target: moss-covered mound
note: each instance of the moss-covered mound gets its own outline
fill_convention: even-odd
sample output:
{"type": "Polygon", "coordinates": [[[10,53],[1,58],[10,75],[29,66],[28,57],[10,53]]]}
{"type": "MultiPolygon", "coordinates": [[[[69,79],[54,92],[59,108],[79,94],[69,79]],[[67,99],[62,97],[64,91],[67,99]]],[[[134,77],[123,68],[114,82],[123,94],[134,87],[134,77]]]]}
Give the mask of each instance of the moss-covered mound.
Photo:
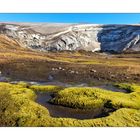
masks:
{"type": "Polygon", "coordinates": [[[42,106],[34,102],[34,100],[36,97],[36,95],[31,89],[25,88],[19,84],[20,85],[13,85],[6,83],[0,83],[0,126],[44,126],[45,122],[46,124],[48,119],[49,114],[48,110],[42,106]]]}
{"type": "Polygon", "coordinates": [[[33,85],[29,87],[31,88],[29,89],[35,90],[33,91],[42,93],[46,92],[50,92],[55,93],[63,89],[64,88],[60,86],[50,85],[45,86],[47,85],[33,85]]]}
{"type": "Polygon", "coordinates": [[[25,83],[20,83],[15,85],[6,83],[0,83],[0,126],[140,126],[140,90],[140,86],[124,84],[118,85],[121,88],[126,88],[131,86],[131,94],[126,94],[119,92],[113,92],[105,90],[90,88],[69,88],[63,89],[62,87],[50,86],[30,86],[25,83]],[[50,116],[48,110],[44,107],[40,105],[35,102],[36,96],[35,91],[39,91],[46,92],[54,92],[58,95],[50,102],[76,108],[88,109],[93,108],[97,108],[101,106],[105,106],[109,108],[113,108],[118,109],[109,115],[110,116],[95,119],[83,120],[74,119],[68,118],[54,118],[50,116]]]}
{"type": "Polygon", "coordinates": [[[124,108],[120,109],[116,110],[118,111],[112,113],[112,114],[109,115],[111,116],[101,118],[86,120],[82,120],[68,119],[64,118],[56,119],[54,118],[52,122],[52,126],[69,126],[86,127],[108,127],[106,126],[113,127],[119,127],[136,126],[134,127],[140,126],[140,110],[124,108]]]}
{"type": "Polygon", "coordinates": [[[119,87],[130,91],[132,93],[127,94],[120,92],[115,92],[101,89],[97,88],[90,88],[80,87],[82,88],[77,87],[67,88],[58,92],[57,96],[51,100],[51,103],[62,105],[75,108],[86,109],[97,108],[103,106],[110,108],[118,109],[121,108],[127,108],[140,109],[140,86],[124,84],[120,84],[119,87]]]}

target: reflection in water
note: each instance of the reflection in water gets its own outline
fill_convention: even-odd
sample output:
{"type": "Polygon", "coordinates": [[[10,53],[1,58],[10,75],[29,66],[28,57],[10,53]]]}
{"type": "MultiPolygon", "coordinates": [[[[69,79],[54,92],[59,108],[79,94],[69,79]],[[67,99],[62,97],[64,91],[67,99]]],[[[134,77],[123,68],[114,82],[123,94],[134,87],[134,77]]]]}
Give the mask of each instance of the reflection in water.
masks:
{"type": "Polygon", "coordinates": [[[67,87],[88,87],[99,88],[109,90],[116,92],[122,92],[127,93],[127,91],[123,89],[119,89],[119,88],[114,86],[111,84],[105,84],[97,86],[90,86],[86,83],[72,83],[74,84],[69,83],[65,83],[57,81],[47,82],[42,82],[28,81],[12,81],[9,83],[16,84],[19,82],[25,82],[32,85],[53,85],[67,87]]]}
{"type": "MultiPolygon", "coordinates": [[[[99,118],[107,116],[112,112],[116,110],[112,109],[111,109],[103,107],[103,106],[99,108],[95,109],[91,109],[87,110],[77,109],[66,107],[59,105],[50,104],[48,101],[52,98],[51,95],[53,93],[37,93],[37,97],[36,102],[47,108],[50,114],[50,116],[55,117],[69,118],[84,119],[88,119],[99,118]]],[[[72,84],[64,83],[58,81],[48,82],[41,82],[27,81],[23,81],[33,85],[53,85],[67,87],[89,87],[87,83],[72,84]]],[[[127,93],[126,90],[120,89],[110,84],[104,84],[106,85],[94,86],[91,87],[95,88],[99,88],[116,92],[120,92],[127,93]]],[[[14,81],[10,83],[16,84],[20,81],[14,81]]]]}
{"type": "Polygon", "coordinates": [[[58,105],[54,105],[47,102],[53,97],[51,97],[51,93],[40,93],[36,95],[38,96],[37,97],[36,102],[44,106],[49,110],[50,116],[55,117],[69,118],[84,119],[90,119],[97,118],[101,117],[108,116],[110,112],[114,111],[115,110],[109,109],[102,107],[95,109],[85,110],[79,109],[75,109],[71,108],[58,105]]]}

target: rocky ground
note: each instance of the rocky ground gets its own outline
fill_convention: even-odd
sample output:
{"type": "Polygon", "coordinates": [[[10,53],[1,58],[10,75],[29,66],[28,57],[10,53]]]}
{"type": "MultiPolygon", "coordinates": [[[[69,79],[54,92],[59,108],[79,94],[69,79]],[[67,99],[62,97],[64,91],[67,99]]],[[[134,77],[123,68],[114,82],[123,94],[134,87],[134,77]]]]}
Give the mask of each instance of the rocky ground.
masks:
{"type": "Polygon", "coordinates": [[[140,83],[140,62],[139,64],[140,57],[140,53],[126,54],[117,54],[95,53],[83,51],[77,51],[71,52],[67,51],[59,52],[40,52],[31,50],[26,48],[22,48],[18,42],[4,36],[0,34],[0,70],[1,74],[0,79],[1,81],[10,80],[15,80],[38,81],[55,81],[68,82],[72,83],[79,82],[92,84],[114,82],[129,82],[140,83]]]}
{"type": "MultiPolygon", "coordinates": [[[[1,75],[12,79],[13,80],[39,81],[47,82],[48,81],[57,81],[74,83],[76,82],[80,82],[92,84],[113,82],[129,82],[140,83],[140,70],[139,72],[140,67],[139,60],[140,58],[133,58],[129,57],[128,59],[125,55],[121,55],[124,57],[120,59],[120,55],[112,56],[103,56],[100,54],[94,54],[94,53],[88,56],[84,54],[79,54],[78,52],[79,57],[76,53],[65,54],[67,53],[50,53],[46,55],[40,56],[35,57],[36,53],[34,55],[34,53],[28,58],[29,57],[24,57],[20,56],[18,59],[18,54],[13,57],[5,56],[5,60],[3,57],[3,61],[0,64],[1,75]]],[[[139,57],[139,54],[135,55],[139,57]]],[[[0,56],[2,55],[0,52],[0,56]]]]}

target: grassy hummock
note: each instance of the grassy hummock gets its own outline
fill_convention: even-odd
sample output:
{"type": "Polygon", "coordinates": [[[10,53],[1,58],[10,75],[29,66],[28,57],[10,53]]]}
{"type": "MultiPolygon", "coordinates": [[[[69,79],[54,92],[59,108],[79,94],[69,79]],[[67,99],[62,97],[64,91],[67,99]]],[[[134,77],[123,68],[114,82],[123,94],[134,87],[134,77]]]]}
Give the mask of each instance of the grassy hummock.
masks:
{"type": "Polygon", "coordinates": [[[29,87],[31,88],[29,89],[35,90],[33,91],[43,93],[46,92],[44,93],[49,92],[55,93],[63,89],[64,88],[60,86],[50,85],[33,85],[29,87]]]}
{"type": "Polygon", "coordinates": [[[44,126],[43,122],[46,122],[47,124],[47,118],[49,117],[49,113],[47,109],[40,105],[34,102],[36,95],[33,90],[26,88],[25,88],[20,85],[14,85],[6,83],[0,83],[0,126],[44,126]]]}
{"type": "Polygon", "coordinates": [[[129,85],[126,86],[125,84],[119,84],[120,88],[127,89],[125,90],[130,89],[128,90],[132,92],[130,94],[126,94],[121,92],[115,92],[97,88],[93,88],[87,87],[89,88],[81,87],[75,87],[67,88],[58,92],[57,96],[51,100],[51,104],[52,103],[69,107],[84,109],[98,108],[98,107],[102,106],[106,106],[108,107],[117,109],[122,108],[127,108],[140,109],[140,86],[134,85],[131,86],[129,85]]]}

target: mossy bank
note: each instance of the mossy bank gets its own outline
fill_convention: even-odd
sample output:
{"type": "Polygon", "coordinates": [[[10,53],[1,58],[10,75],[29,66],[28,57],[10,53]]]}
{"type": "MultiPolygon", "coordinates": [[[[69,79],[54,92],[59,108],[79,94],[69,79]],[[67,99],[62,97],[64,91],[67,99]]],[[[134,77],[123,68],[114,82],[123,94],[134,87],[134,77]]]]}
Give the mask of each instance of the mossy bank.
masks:
{"type": "Polygon", "coordinates": [[[77,88],[79,87],[71,88],[66,88],[55,86],[40,86],[34,85],[32,86],[25,83],[14,84],[4,83],[0,83],[0,126],[47,126],[45,127],[54,126],[84,126],[88,127],[95,126],[140,126],[140,102],[139,104],[140,98],[140,86],[136,85],[124,84],[118,84],[119,88],[129,89],[129,93],[114,92],[96,88],[77,88]],[[55,97],[49,102],[56,104],[74,108],[86,109],[97,108],[101,106],[105,106],[108,108],[114,108],[117,110],[109,114],[109,116],[95,119],[80,120],[76,119],[66,118],[57,118],[51,117],[48,110],[44,107],[35,102],[37,96],[37,92],[41,92],[43,94],[47,94],[47,92],[55,93],[55,97]]]}

